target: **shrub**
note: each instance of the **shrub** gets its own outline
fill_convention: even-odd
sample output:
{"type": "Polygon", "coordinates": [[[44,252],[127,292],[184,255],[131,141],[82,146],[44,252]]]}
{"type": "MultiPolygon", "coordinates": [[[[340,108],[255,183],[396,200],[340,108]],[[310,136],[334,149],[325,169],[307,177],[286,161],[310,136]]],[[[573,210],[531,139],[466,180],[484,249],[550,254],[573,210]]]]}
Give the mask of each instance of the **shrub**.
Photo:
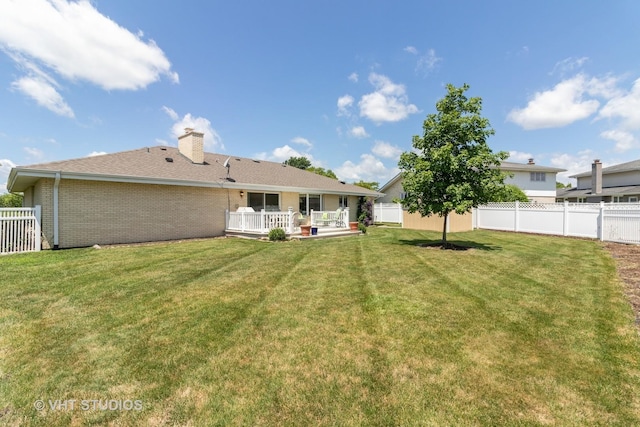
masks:
{"type": "Polygon", "coordinates": [[[362,223],[358,223],[358,227],[359,231],[361,231],[364,235],[367,231],[367,227],[362,223]]]}
{"type": "Polygon", "coordinates": [[[285,231],[281,228],[274,228],[269,231],[268,237],[270,241],[282,241],[286,240],[286,235],[285,231]]]}

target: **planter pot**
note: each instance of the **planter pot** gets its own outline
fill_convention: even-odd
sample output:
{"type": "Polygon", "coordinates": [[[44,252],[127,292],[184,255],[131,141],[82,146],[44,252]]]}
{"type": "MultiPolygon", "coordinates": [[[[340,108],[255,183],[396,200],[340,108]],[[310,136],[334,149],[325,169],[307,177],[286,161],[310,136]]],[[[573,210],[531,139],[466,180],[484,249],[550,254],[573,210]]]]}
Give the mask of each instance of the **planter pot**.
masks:
{"type": "Polygon", "coordinates": [[[310,235],[310,231],[311,227],[310,225],[301,225],[300,227],[301,231],[301,235],[304,236],[308,236],[310,235]]]}
{"type": "Polygon", "coordinates": [[[318,233],[318,227],[311,227],[311,235],[317,235],[318,233]]]}
{"type": "Polygon", "coordinates": [[[351,232],[352,231],[358,231],[358,222],[349,222],[351,232]]]}

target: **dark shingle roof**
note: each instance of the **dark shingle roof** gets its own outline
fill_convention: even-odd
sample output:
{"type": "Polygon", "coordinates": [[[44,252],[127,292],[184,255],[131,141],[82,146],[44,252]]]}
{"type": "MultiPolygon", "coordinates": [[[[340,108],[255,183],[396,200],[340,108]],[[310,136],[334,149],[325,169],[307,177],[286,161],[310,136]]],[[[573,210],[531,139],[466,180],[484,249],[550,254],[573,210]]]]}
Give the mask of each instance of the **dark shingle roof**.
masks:
{"type": "Polygon", "coordinates": [[[556,197],[561,198],[583,197],[596,196],[614,196],[633,195],[640,194],[640,184],[635,186],[630,186],[608,187],[603,188],[601,193],[595,194],[591,193],[591,188],[585,189],[569,188],[557,189],[556,197]]]}
{"type": "MultiPolygon", "coordinates": [[[[640,158],[639,160],[629,161],[631,162],[622,163],[607,167],[602,169],[602,175],[624,172],[640,170],[640,158]]],[[[591,170],[577,174],[570,176],[572,178],[576,178],[587,177],[592,175],[592,171],[591,170]]]]}
{"type": "Polygon", "coordinates": [[[279,163],[205,152],[204,156],[205,164],[195,164],[179,152],[177,148],[158,146],[97,156],[18,167],[13,170],[9,180],[9,186],[14,187],[13,191],[23,191],[19,184],[15,185],[20,175],[32,175],[38,172],[60,172],[64,174],[85,177],[86,179],[107,178],[114,180],[163,181],[196,185],[210,185],[224,182],[224,187],[252,189],[262,187],[266,189],[315,190],[330,193],[369,196],[379,196],[379,193],[357,186],[279,163]],[[222,164],[229,158],[229,179],[227,179],[227,170],[222,164]]]}

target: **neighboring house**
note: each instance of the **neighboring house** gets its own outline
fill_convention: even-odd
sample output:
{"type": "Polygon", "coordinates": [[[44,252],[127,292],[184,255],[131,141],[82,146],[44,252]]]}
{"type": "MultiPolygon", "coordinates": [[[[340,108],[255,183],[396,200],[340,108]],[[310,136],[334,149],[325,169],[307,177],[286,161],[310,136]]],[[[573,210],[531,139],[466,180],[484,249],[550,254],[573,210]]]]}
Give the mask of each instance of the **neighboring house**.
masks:
{"type": "Polygon", "coordinates": [[[110,154],[13,168],[10,173],[7,186],[10,192],[24,192],[24,206],[42,205],[43,248],[67,248],[105,244],[142,242],[225,235],[226,211],[235,211],[243,207],[251,207],[255,210],[286,211],[290,208],[306,214],[312,210],[335,210],[341,207],[349,207],[349,220],[356,221],[358,197],[378,197],[380,193],[279,163],[204,152],[202,134],[186,128],[186,134],[179,138],[178,148],[157,146],[110,154]]]}
{"type": "MultiPolygon", "coordinates": [[[[524,164],[509,162],[502,162],[500,169],[510,175],[505,180],[505,184],[512,184],[518,186],[527,196],[532,202],[545,203],[553,203],[556,199],[556,177],[557,173],[567,171],[564,169],[536,165],[533,159],[529,159],[528,163],[524,164]]],[[[385,203],[392,203],[396,200],[401,200],[404,195],[402,184],[401,174],[398,174],[380,189],[384,196],[376,200],[376,202],[385,203]]]]}
{"type": "Polygon", "coordinates": [[[640,199],[640,160],[623,163],[604,168],[599,159],[593,161],[591,172],[585,172],[570,176],[577,179],[577,184],[575,188],[557,189],[557,201],[565,201],[583,203],[611,202],[616,203],[637,203],[640,199]]]}

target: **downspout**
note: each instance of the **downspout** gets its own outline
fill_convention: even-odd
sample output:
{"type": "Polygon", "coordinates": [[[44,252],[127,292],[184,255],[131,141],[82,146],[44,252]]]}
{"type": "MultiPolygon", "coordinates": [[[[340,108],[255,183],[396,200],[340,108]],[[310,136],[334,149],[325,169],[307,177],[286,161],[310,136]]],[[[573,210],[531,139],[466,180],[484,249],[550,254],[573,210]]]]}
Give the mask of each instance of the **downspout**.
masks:
{"type": "Polygon", "coordinates": [[[54,232],[53,241],[53,249],[55,250],[59,249],[59,185],[61,177],[61,172],[56,172],[54,183],[53,192],[53,234],[54,232]]]}

